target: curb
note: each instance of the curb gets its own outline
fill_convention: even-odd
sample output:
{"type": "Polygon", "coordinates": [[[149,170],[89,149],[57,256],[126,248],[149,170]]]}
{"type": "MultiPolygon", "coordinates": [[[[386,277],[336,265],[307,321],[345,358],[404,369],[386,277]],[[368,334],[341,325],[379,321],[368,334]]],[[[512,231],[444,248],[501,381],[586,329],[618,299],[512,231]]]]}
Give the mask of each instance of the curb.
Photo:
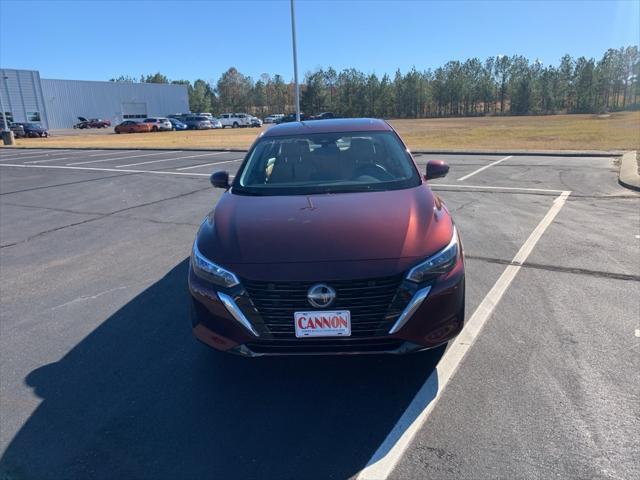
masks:
{"type": "Polygon", "coordinates": [[[410,150],[412,154],[429,154],[472,155],[494,155],[507,156],[511,155],[516,156],[520,155],[533,156],[551,156],[574,157],[618,157],[624,154],[624,151],[613,150],[609,151],[587,150],[465,150],[440,150],[436,149],[428,150],[410,150]]]}
{"type": "MultiPolygon", "coordinates": [[[[614,150],[609,151],[587,150],[447,150],[443,149],[415,150],[410,150],[412,154],[475,155],[501,155],[506,156],[510,155],[545,156],[586,157],[618,157],[624,154],[624,151],[614,150]]],[[[246,153],[249,149],[233,148],[162,148],[140,147],[46,147],[34,147],[14,146],[3,148],[20,150],[41,149],[46,149],[53,150],[57,149],[72,150],[135,150],[172,151],[176,150],[189,151],[205,151],[246,153]]]]}
{"type": "Polygon", "coordinates": [[[231,152],[246,153],[249,149],[227,148],[162,148],[140,147],[59,147],[49,147],[51,146],[35,147],[14,146],[10,147],[2,147],[8,150],[37,150],[41,149],[46,150],[76,150],[83,151],[106,150],[129,150],[152,151],[194,151],[231,152]]]}
{"type": "Polygon", "coordinates": [[[618,180],[619,184],[625,187],[636,191],[640,191],[640,175],[638,171],[637,151],[630,151],[632,152],[627,152],[622,155],[618,180]]]}

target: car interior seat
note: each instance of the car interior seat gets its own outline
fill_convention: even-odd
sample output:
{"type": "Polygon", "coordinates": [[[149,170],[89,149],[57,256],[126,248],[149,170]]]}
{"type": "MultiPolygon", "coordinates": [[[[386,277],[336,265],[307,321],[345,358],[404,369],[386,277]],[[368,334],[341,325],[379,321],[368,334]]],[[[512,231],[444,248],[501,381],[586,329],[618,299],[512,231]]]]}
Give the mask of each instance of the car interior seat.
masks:
{"type": "Polygon", "coordinates": [[[268,179],[269,183],[289,183],[298,180],[307,180],[311,172],[307,172],[309,160],[308,158],[309,152],[309,145],[307,141],[303,140],[296,140],[294,141],[282,143],[280,153],[276,158],[270,175],[268,179]]]}

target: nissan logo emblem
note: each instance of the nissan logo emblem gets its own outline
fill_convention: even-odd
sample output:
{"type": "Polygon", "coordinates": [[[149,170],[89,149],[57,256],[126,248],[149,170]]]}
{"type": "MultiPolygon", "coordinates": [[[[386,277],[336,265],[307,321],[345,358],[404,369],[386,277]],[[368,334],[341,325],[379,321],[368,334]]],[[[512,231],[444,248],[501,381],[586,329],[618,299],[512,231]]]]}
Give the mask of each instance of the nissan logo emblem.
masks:
{"type": "Polygon", "coordinates": [[[318,284],[311,287],[308,291],[307,296],[309,303],[313,306],[317,308],[325,308],[330,306],[333,302],[336,297],[336,293],[334,289],[324,284],[318,284]]]}

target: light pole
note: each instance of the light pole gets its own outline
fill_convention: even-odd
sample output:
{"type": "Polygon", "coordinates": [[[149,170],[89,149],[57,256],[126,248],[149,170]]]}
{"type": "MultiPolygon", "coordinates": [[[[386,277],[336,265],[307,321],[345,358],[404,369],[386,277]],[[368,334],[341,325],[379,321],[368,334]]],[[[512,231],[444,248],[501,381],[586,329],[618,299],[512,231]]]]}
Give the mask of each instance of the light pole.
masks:
{"type": "MultiPolygon", "coordinates": [[[[3,126],[2,137],[3,143],[6,145],[14,145],[15,142],[13,133],[10,129],[7,121],[5,109],[1,90],[2,85],[0,83],[0,107],[2,111],[3,126]]],[[[6,77],[3,72],[2,79],[4,84],[6,84],[7,76],[6,77]]]]}
{"type": "Polygon", "coordinates": [[[300,122],[300,108],[299,89],[298,76],[297,57],[296,40],[295,19],[294,0],[290,0],[291,14],[292,40],[293,54],[294,72],[295,92],[296,114],[296,121],[300,122]]]}
{"type": "MultiPolygon", "coordinates": [[[[3,129],[4,132],[9,131],[9,130],[6,118],[6,114],[2,97],[2,93],[0,88],[0,108],[2,109],[3,129]]],[[[4,75],[2,77],[4,83],[8,77],[4,75]]]]}

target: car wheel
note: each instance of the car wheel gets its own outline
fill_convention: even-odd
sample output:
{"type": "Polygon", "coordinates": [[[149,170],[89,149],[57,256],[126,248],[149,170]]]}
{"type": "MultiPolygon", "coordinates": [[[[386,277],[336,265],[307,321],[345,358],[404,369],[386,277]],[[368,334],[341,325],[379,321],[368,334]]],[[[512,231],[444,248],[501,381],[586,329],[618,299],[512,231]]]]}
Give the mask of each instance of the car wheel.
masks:
{"type": "Polygon", "coordinates": [[[116,134],[120,134],[120,131],[118,130],[115,131],[116,134]]]}
{"type": "Polygon", "coordinates": [[[155,126],[153,127],[152,128],[152,132],[157,132],[158,130],[159,129],[155,126]]]}
{"type": "Polygon", "coordinates": [[[237,122],[234,122],[232,126],[232,128],[238,128],[238,126],[239,126],[237,122]]]}

